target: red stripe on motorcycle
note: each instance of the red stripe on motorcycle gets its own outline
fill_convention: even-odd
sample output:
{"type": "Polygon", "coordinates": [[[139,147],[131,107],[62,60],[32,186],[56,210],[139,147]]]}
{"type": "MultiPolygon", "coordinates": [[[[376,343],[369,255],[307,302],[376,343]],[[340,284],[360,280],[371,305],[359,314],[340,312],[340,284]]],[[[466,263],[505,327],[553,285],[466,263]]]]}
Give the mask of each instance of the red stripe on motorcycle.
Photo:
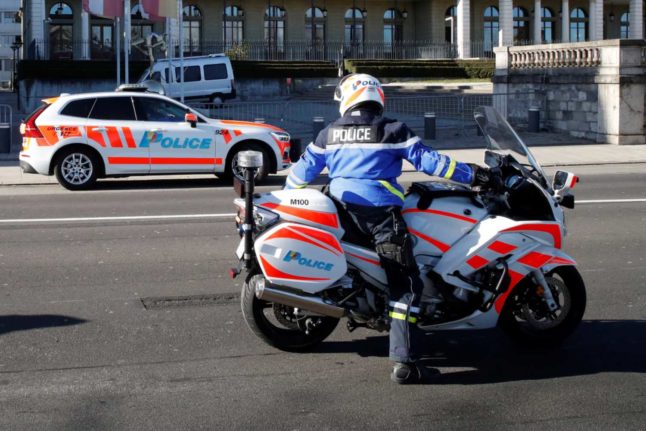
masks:
{"type": "Polygon", "coordinates": [[[485,259],[478,255],[474,255],[474,256],[467,260],[466,263],[473,268],[477,270],[486,265],[489,261],[485,259]]]}
{"type": "Polygon", "coordinates": [[[409,227],[408,229],[410,233],[428,242],[443,252],[449,251],[450,247],[450,246],[439,241],[435,239],[421,233],[409,227]]]}
{"type": "Polygon", "coordinates": [[[333,248],[342,254],[343,250],[337,240],[332,234],[303,226],[290,226],[289,230],[290,229],[294,230],[301,233],[308,235],[320,241],[333,248]]]}
{"type": "Polygon", "coordinates": [[[554,241],[554,246],[560,250],[562,242],[561,239],[561,230],[559,224],[529,224],[524,224],[503,230],[502,232],[530,231],[544,232],[549,234],[553,237],[554,241]]]}
{"type": "Polygon", "coordinates": [[[459,220],[473,224],[477,224],[477,220],[472,218],[453,213],[437,210],[429,209],[423,210],[415,208],[410,208],[403,211],[402,214],[419,212],[437,215],[445,217],[453,218],[459,220]]]}
{"type": "Polygon", "coordinates": [[[548,263],[553,264],[572,265],[576,265],[576,263],[575,261],[562,258],[558,257],[555,257],[548,263]]]}
{"type": "Polygon", "coordinates": [[[328,278],[308,277],[304,277],[296,276],[291,274],[285,273],[274,267],[270,264],[261,256],[259,256],[260,261],[266,275],[271,278],[277,278],[290,280],[305,281],[324,281],[331,280],[328,278]]]}
{"type": "Polygon", "coordinates": [[[308,243],[320,248],[322,248],[336,255],[342,254],[342,250],[339,249],[340,253],[331,248],[326,244],[321,244],[289,228],[283,228],[278,230],[268,237],[267,240],[283,238],[286,239],[292,239],[308,243]]]}
{"type": "Polygon", "coordinates": [[[339,227],[338,219],[335,214],[316,211],[293,207],[270,202],[266,202],[259,205],[267,208],[297,217],[319,224],[335,228],[339,227]]]}
{"type": "Polygon", "coordinates": [[[553,256],[547,255],[541,253],[535,252],[531,252],[517,260],[518,262],[533,268],[538,268],[542,266],[553,258],[553,256]]]}
{"type": "Polygon", "coordinates": [[[346,252],[346,254],[355,258],[362,260],[366,262],[377,266],[381,266],[381,263],[377,260],[372,259],[358,255],[348,252],[346,252]]]}
{"type": "Polygon", "coordinates": [[[513,270],[509,270],[510,281],[507,290],[499,296],[496,300],[494,304],[496,311],[500,314],[508,297],[513,290],[516,286],[524,277],[524,275],[513,270]]]}
{"type": "Polygon", "coordinates": [[[495,241],[487,247],[489,249],[499,254],[505,255],[516,249],[517,247],[511,244],[506,243],[501,241],[495,241]]]}

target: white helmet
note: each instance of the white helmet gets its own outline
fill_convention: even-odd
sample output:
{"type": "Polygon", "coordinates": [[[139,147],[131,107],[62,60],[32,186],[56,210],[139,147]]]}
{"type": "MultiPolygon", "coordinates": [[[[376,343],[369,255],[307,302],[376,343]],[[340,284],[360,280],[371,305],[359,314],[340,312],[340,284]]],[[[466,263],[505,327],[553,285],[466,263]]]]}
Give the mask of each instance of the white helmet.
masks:
{"type": "Polygon", "coordinates": [[[383,109],[385,101],[384,94],[380,82],[372,76],[367,74],[351,74],[342,78],[335,90],[334,100],[340,102],[339,107],[339,111],[342,116],[350,109],[362,103],[371,102],[378,104],[383,109]]]}

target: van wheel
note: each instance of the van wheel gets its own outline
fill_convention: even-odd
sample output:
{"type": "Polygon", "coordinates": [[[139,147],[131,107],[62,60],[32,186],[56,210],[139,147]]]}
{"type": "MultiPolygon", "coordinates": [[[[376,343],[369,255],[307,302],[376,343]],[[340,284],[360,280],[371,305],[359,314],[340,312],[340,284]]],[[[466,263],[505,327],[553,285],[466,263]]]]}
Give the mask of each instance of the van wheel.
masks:
{"type": "Polygon", "coordinates": [[[54,169],[56,178],[63,187],[69,190],[84,190],[92,188],[96,182],[99,165],[96,156],[91,152],[82,148],[74,148],[62,152],[57,158],[56,164],[54,169]]]}
{"type": "Polygon", "coordinates": [[[219,174],[219,177],[230,180],[235,176],[244,181],[244,173],[242,169],[238,167],[237,160],[237,154],[242,151],[252,150],[261,152],[263,156],[263,166],[256,172],[255,181],[258,184],[262,183],[267,177],[269,173],[270,163],[269,156],[266,150],[260,145],[251,143],[241,145],[232,152],[227,158],[225,172],[219,174]]]}
{"type": "Polygon", "coordinates": [[[215,107],[220,107],[223,105],[224,101],[221,95],[220,95],[215,94],[210,97],[210,101],[214,106],[215,107]]]}

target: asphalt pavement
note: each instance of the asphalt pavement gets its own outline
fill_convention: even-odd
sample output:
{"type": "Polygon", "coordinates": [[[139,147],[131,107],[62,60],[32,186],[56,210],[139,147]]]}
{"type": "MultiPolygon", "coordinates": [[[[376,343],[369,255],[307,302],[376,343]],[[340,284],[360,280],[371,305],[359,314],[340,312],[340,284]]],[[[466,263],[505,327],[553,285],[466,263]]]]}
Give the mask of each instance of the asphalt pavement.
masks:
{"type": "MultiPolygon", "coordinates": [[[[18,185],[0,188],[0,430],[44,430],[287,429],[292,430],[403,429],[590,430],[605,429],[642,430],[646,419],[646,308],[644,256],[646,209],[645,164],[583,165],[571,169],[583,178],[575,190],[578,206],[567,214],[568,237],[564,249],[577,261],[588,289],[588,304],[583,324],[558,350],[518,349],[499,330],[428,335],[423,362],[433,376],[427,385],[400,387],[388,381],[387,335],[361,329],[349,334],[342,325],[314,352],[303,354],[284,353],[265,345],[244,326],[237,298],[241,280],[226,277],[238,239],[231,218],[233,193],[230,187],[214,177],[192,178],[121,179],[101,182],[95,191],[71,193],[54,184],[18,185]]],[[[261,191],[280,186],[285,176],[276,176],[261,191]]],[[[402,177],[405,183],[424,177],[408,172],[402,177]]]]}

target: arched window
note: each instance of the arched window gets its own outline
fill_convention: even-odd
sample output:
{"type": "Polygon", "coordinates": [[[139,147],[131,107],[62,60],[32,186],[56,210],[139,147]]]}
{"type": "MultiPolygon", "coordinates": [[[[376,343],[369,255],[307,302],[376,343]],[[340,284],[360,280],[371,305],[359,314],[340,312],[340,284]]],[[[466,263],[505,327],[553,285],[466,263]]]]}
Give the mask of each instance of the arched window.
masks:
{"type": "Polygon", "coordinates": [[[625,39],[629,38],[629,12],[626,12],[621,15],[620,20],[620,38],[625,39]]]}
{"type": "Polygon", "coordinates": [[[529,15],[526,9],[522,7],[513,7],[513,24],[514,26],[513,31],[514,39],[514,43],[517,44],[525,45],[529,43],[529,15]]]}
{"type": "Polygon", "coordinates": [[[553,43],[555,39],[555,23],[556,19],[552,10],[546,7],[541,7],[541,36],[542,42],[547,43],[553,43]]]}
{"type": "Polygon", "coordinates": [[[73,10],[67,3],[61,2],[55,2],[49,11],[49,17],[50,21],[49,28],[49,49],[50,59],[66,59],[71,60],[73,57],[73,10]]]}
{"type": "Polygon", "coordinates": [[[483,43],[484,53],[487,57],[493,55],[493,48],[498,45],[499,21],[499,14],[498,9],[494,6],[488,6],[484,12],[484,34],[483,43]]]}
{"type": "Polygon", "coordinates": [[[570,41],[573,42],[586,41],[588,38],[588,18],[586,12],[581,8],[574,8],[570,14],[570,41]]]}
{"type": "MultiPolygon", "coordinates": [[[[153,22],[148,19],[148,15],[144,15],[144,10],[137,4],[131,8],[131,39],[133,43],[144,39],[153,32],[153,22]]],[[[138,50],[132,49],[132,59],[147,59],[145,54],[138,50]]]]}
{"type": "Polygon", "coordinates": [[[449,43],[456,43],[457,17],[457,6],[451,6],[446,10],[445,15],[445,41],[449,43]]]}
{"type": "Polygon", "coordinates": [[[183,7],[183,43],[184,55],[190,56],[199,55],[201,54],[201,38],[202,16],[200,9],[194,5],[191,5],[183,7]]]}
{"type": "Polygon", "coordinates": [[[225,48],[229,48],[235,45],[242,43],[244,35],[244,10],[238,6],[226,6],[224,14],[224,25],[223,25],[225,48]]]}
{"type": "Polygon", "coordinates": [[[326,18],[327,12],[317,7],[313,8],[307,8],[305,15],[305,37],[309,42],[322,43],[326,40],[325,34],[326,26],[326,18]]]}
{"type": "Polygon", "coordinates": [[[344,30],[344,43],[346,47],[351,47],[355,56],[358,52],[356,50],[362,50],[365,36],[364,31],[365,19],[367,16],[367,12],[363,12],[357,8],[351,8],[346,11],[344,17],[345,21],[344,30]]]}
{"type": "Polygon", "coordinates": [[[281,56],[284,52],[285,33],[286,21],[286,15],[285,10],[279,7],[270,5],[265,12],[264,31],[265,39],[268,44],[268,52],[269,58],[275,58],[281,56]]]}
{"type": "Polygon", "coordinates": [[[91,59],[112,59],[114,55],[113,20],[91,15],[91,31],[90,35],[91,39],[91,59]]]}
{"type": "Polygon", "coordinates": [[[383,19],[384,19],[384,49],[385,53],[396,53],[396,49],[397,45],[400,45],[403,39],[403,15],[399,10],[392,8],[385,11],[383,19]]]}

